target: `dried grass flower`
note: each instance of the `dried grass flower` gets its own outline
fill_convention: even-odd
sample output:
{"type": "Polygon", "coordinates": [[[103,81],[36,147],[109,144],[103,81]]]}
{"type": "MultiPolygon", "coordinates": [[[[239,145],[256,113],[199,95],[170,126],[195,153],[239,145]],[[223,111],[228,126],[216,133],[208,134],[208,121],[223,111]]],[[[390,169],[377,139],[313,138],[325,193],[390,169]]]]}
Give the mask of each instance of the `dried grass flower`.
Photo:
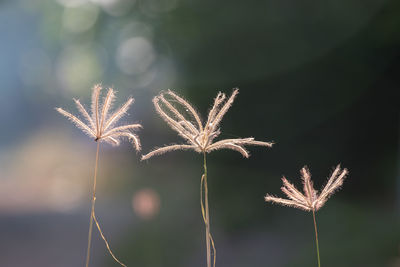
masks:
{"type": "Polygon", "coordinates": [[[319,194],[313,187],[313,183],[311,179],[311,174],[306,166],[301,169],[300,173],[303,184],[303,188],[304,194],[297,190],[295,186],[288,181],[284,176],[282,179],[283,185],[281,188],[282,192],[290,199],[285,199],[276,197],[268,194],[265,197],[265,201],[280,204],[285,206],[289,206],[301,209],[307,211],[317,211],[325,204],[329,197],[341,187],[349,171],[346,169],[341,170],[340,164],[337,166],[332,173],[328,181],[319,194]]]}
{"type": "Polygon", "coordinates": [[[215,142],[213,140],[221,134],[219,127],[222,119],[231,106],[239,91],[238,89],[234,89],[232,94],[228,99],[224,93],[219,92],[216,97],[213,105],[209,112],[207,120],[204,124],[193,106],[177,94],[170,90],[160,94],[153,99],[154,106],[159,114],[178,135],[185,139],[186,144],[174,144],[155,149],[142,157],[142,161],[148,159],[154,156],[163,154],[170,151],[191,149],[199,153],[203,153],[204,173],[201,178],[200,189],[200,194],[201,210],[206,229],[207,267],[215,266],[216,258],[216,251],[213,239],[210,230],[210,223],[208,195],[206,154],[212,151],[222,149],[230,149],[238,152],[248,159],[249,153],[245,148],[246,145],[252,145],[268,147],[272,146],[274,142],[267,142],[257,141],[252,137],[246,138],[226,139],[215,142]],[[211,265],[211,248],[213,252],[213,265],[211,265]]]}
{"type": "Polygon", "coordinates": [[[340,165],[337,166],[332,173],[328,181],[319,194],[314,188],[310,172],[306,166],[302,168],[300,172],[303,184],[303,188],[304,194],[302,193],[284,177],[282,178],[283,184],[281,189],[288,199],[279,198],[268,194],[265,197],[265,201],[293,207],[307,211],[312,211],[315,235],[318,267],[321,267],[320,259],[317,224],[315,214],[326,202],[342,185],[348,173],[348,169],[341,169],[340,165]]]}
{"type": "Polygon", "coordinates": [[[113,112],[110,111],[115,98],[115,94],[113,89],[109,88],[107,93],[103,100],[103,103],[100,103],[100,95],[102,88],[100,84],[98,84],[93,87],[91,108],[91,116],[79,100],[75,99],[74,100],[78,110],[86,121],[86,123],[82,121],[82,120],[61,108],[56,108],[57,111],[66,117],[85,133],[96,141],[103,141],[115,145],[120,145],[120,138],[125,137],[131,141],[137,151],[140,151],[141,147],[139,137],[131,131],[137,130],[143,127],[139,124],[132,124],[119,126],[115,126],[118,121],[125,115],[130,106],[134,102],[134,98],[129,98],[120,108],[113,112]]]}
{"type": "Polygon", "coordinates": [[[74,99],[76,105],[81,115],[87,121],[84,122],[76,116],[68,112],[61,108],[56,108],[57,111],[66,117],[82,130],[90,137],[94,139],[97,143],[96,157],[95,164],[93,181],[92,196],[91,202],[92,202],[90,218],[87,249],[86,262],[86,267],[90,266],[89,265],[92,236],[93,220],[106,246],[108,251],[115,261],[122,266],[126,267],[113,253],[106,238],[105,237],[95,214],[96,188],[97,174],[99,158],[100,143],[103,141],[115,145],[119,145],[121,137],[125,137],[130,140],[137,151],[140,151],[141,147],[139,137],[132,132],[143,127],[139,124],[131,124],[119,126],[115,124],[123,117],[134,100],[133,98],[129,98],[120,108],[113,112],[110,112],[115,96],[114,90],[110,87],[101,104],[100,102],[100,96],[102,88],[100,84],[93,86],[91,109],[91,116],[78,99],[74,99]]]}
{"type": "Polygon", "coordinates": [[[226,101],[226,94],[219,92],[209,113],[207,120],[204,125],[194,107],[171,90],[154,97],[153,102],[155,107],[161,118],[165,120],[171,128],[177,132],[188,143],[184,144],[174,144],[155,149],[147,154],[142,156],[142,160],[148,159],[154,156],[163,154],[170,151],[192,149],[199,153],[208,153],[215,150],[224,149],[229,149],[237,151],[247,158],[251,155],[245,148],[246,145],[250,145],[270,147],[273,145],[273,142],[267,142],[257,141],[252,137],[246,138],[226,139],[214,142],[214,139],[219,136],[221,132],[219,127],[222,119],[231,106],[239,91],[235,88],[232,94],[226,101]]]}

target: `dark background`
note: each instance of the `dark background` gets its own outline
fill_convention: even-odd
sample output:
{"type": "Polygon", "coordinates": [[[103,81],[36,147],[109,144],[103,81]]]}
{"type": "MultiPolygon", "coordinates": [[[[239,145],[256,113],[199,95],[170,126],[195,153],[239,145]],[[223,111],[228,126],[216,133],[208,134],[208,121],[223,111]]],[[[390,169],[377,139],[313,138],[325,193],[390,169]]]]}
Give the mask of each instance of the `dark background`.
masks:
{"type": "MultiPolygon", "coordinates": [[[[1,86],[0,109],[1,136],[0,141],[0,266],[84,266],[90,203],[90,191],[96,144],[53,110],[59,106],[76,113],[72,98],[79,98],[89,106],[92,85],[100,82],[117,90],[117,106],[130,95],[137,99],[123,122],[140,122],[145,128],[139,132],[144,153],[163,144],[184,142],[155,113],[151,99],[162,90],[170,88],[184,96],[205,116],[218,90],[230,94],[234,87],[240,87],[240,94],[222,122],[221,138],[254,137],[259,140],[277,142],[272,149],[250,147],[252,155],[248,160],[234,151],[217,151],[208,156],[211,226],[217,249],[217,266],[317,266],[311,213],[265,203],[262,197],[267,193],[283,196],[280,190],[282,174],[301,188],[299,171],[305,164],[310,168],[316,188],[320,188],[338,162],[351,171],[341,191],[337,192],[317,214],[322,266],[400,267],[400,133],[399,103],[400,91],[400,2],[380,0],[273,1],[113,0],[20,0],[0,2],[0,74],[1,86]]],[[[202,171],[202,156],[191,151],[170,153],[143,162],[127,141],[119,147],[101,146],[97,209],[97,215],[116,255],[129,266],[151,267],[166,266],[205,266],[204,228],[200,211],[199,188],[202,171]]],[[[117,266],[108,255],[99,235],[95,231],[91,266],[117,266]]]]}

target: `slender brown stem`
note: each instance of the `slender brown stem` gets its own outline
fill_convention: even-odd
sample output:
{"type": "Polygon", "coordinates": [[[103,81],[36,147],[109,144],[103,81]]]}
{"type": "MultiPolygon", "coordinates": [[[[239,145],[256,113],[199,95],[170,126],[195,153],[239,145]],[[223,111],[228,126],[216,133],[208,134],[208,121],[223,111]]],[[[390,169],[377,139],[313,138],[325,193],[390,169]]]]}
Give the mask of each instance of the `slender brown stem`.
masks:
{"type": "Polygon", "coordinates": [[[99,232],[103,240],[104,241],[107,248],[107,249],[114,260],[122,266],[124,267],[128,267],[126,265],[119,260],[117,258],[112,251],[109,244],[102,231],[99,223],[94,213],[93,215],[93,219],[95,222],[99,232]]]}
{"type": "Polygon", "coordinates": [[[211,267],[211,255],[210,226],[209,212],[208,197],[207,174],[206,153],[204,151],[203,155],[204,163],[204,196],[205,210],[205,214],[206,234],[206,238],[207,258],[207,267],[211,267]]]}
{"type": "Polygon", "coordinates": [[[90,258],[90,253],[92,236],[93,222],[94,212],[96,196],[96,186],[97,176],[98,164],[99,154],[100,142],[97,142],[96,158],[95,165],[94,176],[92,194],[92,198],[91,202],[92,202],[90,217],[89,229],[88,240],[87,252],[86,261],[86,267],[88,267],[90,258]]]}
{"type": "Polygon", "coordinates": [[[211,266],[211,249],[212,249],[213,255],[213,264],[212,266],[215,267],[216,263],[216,250],[213,238],[212,237],[210,230],[209,216],[208,199],[208,187],[206,178],[207,176],[206,158],[204,156],[205,168],[205,172],[202,176],[201,178],[200,189],[200,200],[202,216],[204,222],[206,226],[206,241],[208,246],[207,247],[207,254],[209,261],[207,261],[208,266],[211,266]],[[204,201],[203,202],[203,198],[208,200],[204,201]],[[207,218],[206,215],[206,211],[204,210],[207,210],[207,218]],[[207,208],[205,208],[206,204],[207,202],[207,208]],[[204,198],[203,195],[203,190],[204,192],[204,198]]]}
{"type": "Polygon", "coordinates": [[[315,228],[316,244],[317,253],[318,263],[318,267],[320,267],[320,255],[319,251],[318,234],[316,220],[315,214],[315,210],[313,208],[312,213],[313,211],[314,230],[315,228]]]}

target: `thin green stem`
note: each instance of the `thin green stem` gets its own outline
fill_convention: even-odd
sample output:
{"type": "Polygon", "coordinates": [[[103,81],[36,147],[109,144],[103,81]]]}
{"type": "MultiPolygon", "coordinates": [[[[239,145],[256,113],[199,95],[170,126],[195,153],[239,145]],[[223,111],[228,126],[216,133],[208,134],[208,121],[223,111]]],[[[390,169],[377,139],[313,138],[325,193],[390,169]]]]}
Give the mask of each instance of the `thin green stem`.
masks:
{"type": "Polygon", "coordinates": [[[318,234],[316,220],[315,214],[315,210],[313,208],[312,213],[313,211],[313,217],[314,225],[316,240],[317,257],[318,259],[318,267],[322,266],[320,264],[320,255],[319,251],[318,234]]]}
{"type": "Polygon", "coordinates": [[[97,174],[98,166],[99,152],[100,142],[97,142],[96,159],[95,164],[94,177],[92,193],[92,198],[91,202],[92,202],[90,217],[89,229],[88,238],[87,254],[86,259],[86,267],[90,266],[89,265],[90,256],[91,242],[92,238],[93,222],[94,212],[96,196],[96,188],[97,174]]]}
{"type": "Polygon", "coordinates": [[[205,210],[205,214],[206,234],[206,238],[207,258],[207,267],[211,267],[211,253],[210,226],[209,211],[208,198],[208,194],[207,175],[207,169],[206,154],[207,153],[203,152],[204,166],[204,196],[205,210]]]}

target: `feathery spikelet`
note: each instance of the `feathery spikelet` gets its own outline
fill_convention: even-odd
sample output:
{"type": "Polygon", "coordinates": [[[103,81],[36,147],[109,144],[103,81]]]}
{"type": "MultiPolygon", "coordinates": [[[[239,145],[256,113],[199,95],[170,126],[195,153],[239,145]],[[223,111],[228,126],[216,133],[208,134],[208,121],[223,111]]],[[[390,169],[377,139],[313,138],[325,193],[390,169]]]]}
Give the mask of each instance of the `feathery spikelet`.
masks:
{"type": "Polygon", "coordinates": [[[56,108],[57,111],[66,117],[82,130],[90,137],[97,141],[104,141],[113,145],[120,145],[120,137],[127,137],[132,143],[137,151],[141,149],[139,137],[130,131],[143,128],[140,124],[133,124],[114,127],[114,126],[122,116],[126,114],[127,110],[134,100],[133,98],[129,98],[126,103],[112,114],[109,114],[115,97],[114,90],[110,87],[101,105],[99,100],[102,87],[98,84],[93,87],[91,109],[91,116],[78,99],[74,99],[74,101],[78,110],[86,121],[86,123],[82,121],[77,117],[66,111],[61,108],[56,108]]]}
{"type": "Polygon", "coordinates": [[[301,171],[300,171],[303,184],[303,188],[304,194],[297,190],[293,184],[289,183],[285,177],[282,178],[283,184],[281,188],[282,192],[290,199],[284,199],[280,198],[267,194],[265,197],[265,201],[270,202],[277,203],[285,206],[289,206],[301,209],[307,211],[318,211],[326,202],[330,196],[342,186],[344,180],[348,174],[348,170],[346,169],[341,170],[340,165],[338,165],[333,172],[328,180],[327,184],[325,185],[320,194],[314,189],[312,180],[311,179],[311,175],[307,167],[303,167],[301,171]]]}
{"type": "Polygon", "coordinates": [[[170,145],[155,149],[149,153],[142,156],[142,160],[148,159],[154,156],[163,154],[170,151],[192,149],[200,153],[206,152],[208,153],[215,150],[224,149],[229,149],[237,151],[247,158],[249,157],[249,152],[243,147],[246,145],[253,145],[271,147],[274,142],[265,142],[257,141],[251,138],[226,139],[213,143],[213,140],[220,134],[219,125],[223,117],[229,109],[239,91],[238,89],[234,89],[233,93],[225,103],[226,94],[219,92],[209,113],[207,121],[205,125],[203,125],[199,115],[196,111],[187,101],[170,90],[155,97],[153,101],[155,108],[158,113],[168,124],[171,128],[177,132],[180,136],[186,140],[187,144],[177,145],[170,145]],[[185,110],[184,113],[179,110],[185,110]]]}

